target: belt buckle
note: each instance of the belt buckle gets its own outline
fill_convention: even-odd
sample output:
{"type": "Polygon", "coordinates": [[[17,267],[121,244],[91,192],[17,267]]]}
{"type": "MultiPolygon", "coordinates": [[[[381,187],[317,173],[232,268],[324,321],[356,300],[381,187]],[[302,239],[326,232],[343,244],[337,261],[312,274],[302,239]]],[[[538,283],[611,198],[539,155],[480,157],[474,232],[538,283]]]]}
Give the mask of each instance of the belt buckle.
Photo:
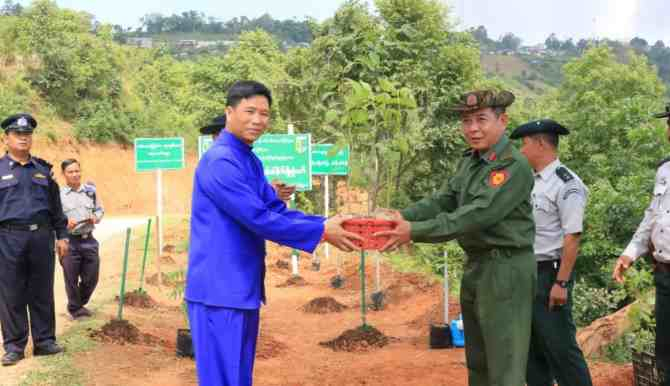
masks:
{"type": "Polygon", "coordinates": [[[82,234],[81,237],[83,239],[88,239],[90,234],[82,234]]]}
{"type": "Polygon", "coordinates": [[[30,224],[29,227],[29,231],[34,231],[38,230],[39,226],[38,224],[30,224]]]}

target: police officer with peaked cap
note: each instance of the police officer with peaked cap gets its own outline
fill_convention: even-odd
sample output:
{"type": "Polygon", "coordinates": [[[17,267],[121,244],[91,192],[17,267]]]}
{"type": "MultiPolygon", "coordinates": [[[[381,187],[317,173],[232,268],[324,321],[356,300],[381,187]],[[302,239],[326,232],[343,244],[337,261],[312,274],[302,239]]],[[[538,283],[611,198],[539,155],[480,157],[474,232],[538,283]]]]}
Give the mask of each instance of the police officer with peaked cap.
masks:
{"type": "MultiPolygon", "coordinates": [[[[670,190],[668,186],[670,182],[670,156],[659,163],[655,179],[652,199],[643,219],[629,244],[617,260],[613,274],[613,278],[619,283],[623,283],[625,272],[637,258],[651,252],[654,260],[654,280],[656,288],[655,314],[656,318],[656,333],[655,352],[657,367],[666,373],[664,386],[670,386],[670,225],[670,190]]],[[[667,136],[670,140],[670,104],[667,104],[664,112],[653,115],[654,117],[667,119],[667,136]]]]}
{"type": "Polygon", "coordinates": [[[528,386],[553,386],[556,379],[559,386],[591,386],[592,382],[586,361],[576,341],[576,328],[572,315],[572,289],[574,285],[574,267],[578,252],[583,226],[588,190],[577,175],[561,163],[558,157],[559,136],[570,134],[568,129],[550,118],[528,122],[516,128],[511,135],[512,139],[521,138],[523,142],[520,150],[534,170],[534,185],[531,195],[535,225],[535,236],[534,249],[537,262],[537,283],[533,309],[530,346],[526,379],[528,386]]]}
{"type": "Polygon", "coordinates": [[[35,356],[56,354],[64,351],[56,342],[55,334],[54,281],[55,258],[54,253],[54,231],[58,240],[56,246],[60,256],[66,255],[68,249],[66,220],[61,204],[58,185],[52,177],[51,164],[30,154],[33,131],[38,124],[30,114],[21,113],[10,116],[0,124],[5,133],[4,140],[8,151],[0,160],[0,320],[5,353],[1,361],[3,366],[13,365],[23,359],[30,327],[35,356]],[[27,316],[30,310],[30,322],[27,316]]]}

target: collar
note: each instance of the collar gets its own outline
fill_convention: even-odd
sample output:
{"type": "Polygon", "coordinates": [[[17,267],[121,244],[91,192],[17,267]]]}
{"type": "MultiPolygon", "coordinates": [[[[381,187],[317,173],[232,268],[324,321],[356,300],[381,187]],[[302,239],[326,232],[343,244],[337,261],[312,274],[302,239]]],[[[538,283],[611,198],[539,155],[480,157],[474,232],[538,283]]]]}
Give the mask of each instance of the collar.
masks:
{"type": "Polygon", "coordinates": [[[221,133],[217,139],[217,142],[221,141],[223,143],[232,147],[245,151],[250,152],[253,146],[250,146],[240,140],[234,135],[227,130],[227,128],[223,130],[222,129],[221,133]]]}
{"type": "MultiPolygon", "coordinates": [[[[16,166],[21,165],[21,164],[10,157],[8,152],[7,151],[2,159],[2,160],[8,163],[10,169],[14,169],[16,166]]],[[[26,165],[31,164],[36,167],[38,167],[38,163],[31,155],[26,165]]]]}
{"type": "Polygon", "coordinates": [[[488,163],[496,161],[500,156],[503,151],[509,143],[509,139],[507,135],[503,134],[497,143],[484,154],[480,156],[478,152],[473,152],[481,159],[488,163]]]}
{"type": "Polygon", "coordinates": [[[539,177],[543,180],[547,180],[554,174],[555,174],[556,169],[561,166],[561,161],[557,158],[545,167],[542,171],[534,173],[535,177],[539,177]]]}
{"type": "Polygon", "coordinates": [[[65,184],[64,189],[65,193],[67,194],[71,192],[75,192],[79,193],[83,191],[84,191],[84,184],[80,184],[79,188],[75,190],[76,189],[71,188],[69,185],[65,184]]]}

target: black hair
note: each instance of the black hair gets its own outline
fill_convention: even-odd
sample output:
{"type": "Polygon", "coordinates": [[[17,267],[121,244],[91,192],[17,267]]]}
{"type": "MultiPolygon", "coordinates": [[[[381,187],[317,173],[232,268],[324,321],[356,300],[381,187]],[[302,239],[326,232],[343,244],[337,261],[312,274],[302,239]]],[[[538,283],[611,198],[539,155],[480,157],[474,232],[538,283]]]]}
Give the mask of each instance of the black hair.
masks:
{"type": "Polygon", "coordinates": [[[71,158],[63,161],[62,160],[61,166],[61,170],[64,172],[66,168],[73,164],[79,164],[79,163],[76,159],[72,158],[71,158]]]}
{"type": "Polygon", "coordinates": [[[267,99],[270,106],[272,105],[272,100],[271,91],[263,84],[259,82],[251,80],[236,81],[228,90],[227,97],[226,106],[236,107],[240,103],[242,99],[246,99],[255,96],[265,96],[267,99]]]}
{"type": "Polygon", "coordinates": [[[553,148],[557,149],[559,145],[559,135],[555,133],[552,133],[545,132],[541,133],[537,133],[530,136],[537,140],[541,140],[547,143],[553,147],[553,148]]]}

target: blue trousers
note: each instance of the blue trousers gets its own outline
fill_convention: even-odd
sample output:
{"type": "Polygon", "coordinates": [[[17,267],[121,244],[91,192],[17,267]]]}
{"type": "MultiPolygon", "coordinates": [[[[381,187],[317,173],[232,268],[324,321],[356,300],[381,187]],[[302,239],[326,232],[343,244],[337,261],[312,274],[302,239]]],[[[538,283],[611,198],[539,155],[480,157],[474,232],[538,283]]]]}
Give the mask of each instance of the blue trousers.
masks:
{"type": "Polygon", "coordinates": [[[188,312],[193,343],[199,386],[251,386],[259,326],[259,309],[249,310],[209,306],[195,302],[188,302],[188,312]]]}

